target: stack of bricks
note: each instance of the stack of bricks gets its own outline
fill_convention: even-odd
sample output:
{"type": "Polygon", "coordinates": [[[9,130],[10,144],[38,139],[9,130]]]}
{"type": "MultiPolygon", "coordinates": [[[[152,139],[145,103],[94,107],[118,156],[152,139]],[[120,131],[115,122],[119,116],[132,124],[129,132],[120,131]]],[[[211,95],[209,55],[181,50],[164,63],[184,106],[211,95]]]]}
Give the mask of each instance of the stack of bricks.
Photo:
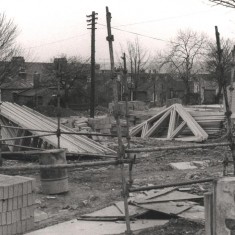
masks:
{"type": "Polygon", "coordinates": [[[109,134],[111,133],[110,128],[111,130],[111,121],[112,123],[111,117],[105,116],[106,117],[93,118],[89,118],[88,121],[89,126],[91,126],[91,127],[94,131],[99,132],[103,134],[109,134]]]}
{"type": "Polygon", "coordinates": [[[34,225],[34,199],[35,179],[20,176],[16,176],[0,175],[0,234],[7,235],[22,234],[33,229],[34,225]]]}

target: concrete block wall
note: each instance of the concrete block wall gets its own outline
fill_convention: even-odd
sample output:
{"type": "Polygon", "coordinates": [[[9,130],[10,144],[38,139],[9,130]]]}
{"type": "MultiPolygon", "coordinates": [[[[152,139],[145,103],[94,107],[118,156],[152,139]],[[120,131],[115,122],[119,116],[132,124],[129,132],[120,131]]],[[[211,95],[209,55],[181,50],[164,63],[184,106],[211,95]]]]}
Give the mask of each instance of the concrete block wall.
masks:
{"type": "Polygon", "coordinates": [[[9,235],[22,234],[33,229],[34,225],[34,204],[35,200],[34,197],[35,183],[35,179],[30,178],[28,177],[16,176],[0,175],[0,234],[5,235],[9,235]]]}
{"type": "Polygon", "coordinates": [[[89,125],[94,131],[99,132],[105,134],[109,134],[111,133],[110,130],[112,126],[112,118],[108,116],[107,117],[91,118],[88,119],[88,123],[89,125]]]}

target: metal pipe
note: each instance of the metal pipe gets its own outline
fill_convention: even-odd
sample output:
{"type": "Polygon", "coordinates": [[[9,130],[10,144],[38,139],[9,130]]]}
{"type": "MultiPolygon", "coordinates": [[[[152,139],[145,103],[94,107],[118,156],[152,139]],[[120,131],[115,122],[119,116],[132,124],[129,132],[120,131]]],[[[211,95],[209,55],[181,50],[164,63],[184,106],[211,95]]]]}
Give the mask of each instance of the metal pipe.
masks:
{"type": "Polygon", "coordinates": [[[182,182],[178,183],[174,183],[159,185],[149,186],[137,188],[131,188],[130,187],[129,192],[133,192],[149,190],[156,189],[160,189],[168,187],[174,187],[186,185],[199,183],[212,182],[217,179],[213,178],[207,178],[207,179],[191,181],[182,182]]]}
{"type": "Polygon", "coordinates": [[[86,153],[66,153],[66,156],[70,157],[71,156],[82,156],[80,157],[85,156],[97,157],[108,158],[117,158],[117,156],[115,155],[110,155],[100,154],[86,153]]]}
{"type": "MultiPolygon", "coordinates": [[[[91,132],[89,133],[85,132],[87,133],[78,132],[80,133],[76,132],[70,132],[62,131],[59,133],[64,134],[72,134],[77,135],[94,136],[102,136],[113,137],[117,137],[117,135],[108,134],[98,133],[91,132]]],[[[2,125],[2,127],[7,128],[15,129],[31,131],[42,132],[51,133],[56,134],[58,132],[56,131],[50,131],[44,130],[34,129],[20,128],[22,127],[8,126],[2,125]]],[[[127,136],[123,136],[121,137],[125,137],[127,136]]]]}
{"type": "MultiPolygon", "coordinates": [[[[23,148],[27,149],[40,150],[44,150],[42,148],[30,147],[30,146],[16,145],[12,144],[2,143],[2,145],[5,145],[10,146],[23,148]]],[[[1,144],[1,140],[0,142],[1,144]]],[[[4,151],[3,153],[5,153],[4,151]]]]}
{"type": "Polygon", "coordinates": [[[0,167],[0,171],[12,171],[10,170],[17,171],[33,170],[48,169],[59,169],[68,168],[66,169],[72,168],[76,168],[89,167],[98,166],[113,165],[117,165],[125,163],[129,163],[132,161],[125,159],[123,160],[115,160],[105,161],[95,162],[81,163],[65,164],[47,165],[26,166],[22,166],[4,167],[0,167]]]}
{"type": "Polygon", "coordinates": [[[55,133],[56,135],[56,131],[50,131],[44,130],[34,129],[20,128],[22,127],[10,126],[2,125],[3,128],[17,129],[21,130],[34,131],[40,132],[55,133]]]}
{"type": "Polygon", "coordinates": [[[51,136],[55,134],[42,134],[44,135],[39,135],[27,136],[17,137],[4,139],[0,139],[0,142],[4,141],[8,141],[22,139],[32,138],[39,137],[51,136]]]}
{"type": "Polygon", "coordinates": [[[188,145],[174,146],[160,147],[144,148],[126,149],[125,150],[126,153],[134,153],[149,152],[153,152],[167,150],[179,150],[183,149],[198,148],[216,147],[220,146],[220,147],[224,146],[228,146],[231,144],[228,142],[221,142],[223,143],[219,143],[203,144],[194,144],[188,145]]]}
{"type": "MultiPolygon", "coordinates": [[[[70,132],[62,131],[59,133],[64,134],[71,134],[78,135],[93,136],[100,136],[115,137],[119,137],[116,135],[109,134],[97,133],[92,132],[90,133],[85,133],[79,132],[81,133],[75,132],[70,132]]],[[[127,136],[123,136],[121,137],[125,137],[127,136]]]]}

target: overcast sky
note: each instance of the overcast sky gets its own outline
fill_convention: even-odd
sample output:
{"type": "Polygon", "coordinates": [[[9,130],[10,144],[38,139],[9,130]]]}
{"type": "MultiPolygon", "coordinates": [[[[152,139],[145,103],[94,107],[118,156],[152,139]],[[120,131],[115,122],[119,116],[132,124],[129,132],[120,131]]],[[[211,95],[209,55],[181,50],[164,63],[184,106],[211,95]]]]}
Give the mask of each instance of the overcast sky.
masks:
{"type": "Polygon", "coordinates": [[[91,32],[87,28],[86,15],[90,15],[95,10],[98,14],[96,37],[96,61],[100,63],[107,63],[109,57],[108,48],[108,44],[106,40],[107,33],[106,24],[106,12],[105,7],[108,6],[112,16],[112,26],[122,30],[111,29],[114,36],[114,49],[116,56],[120,49],[120,45],[126,45],[126,42],[133,40],[138,36],[132,33],[137,33],[142,46],[149,50],[154,54],[155,51],[165,47],[167,42],[156,39],[168,40],[173,38],[179,29],[190,29],[207,33],[211,38],[215,38],[214,25],[218,26],[221,37],[229,38],[233,40],[235,37],[235,9],[232,9],[219,6],[213,6],[208,0],[146,0],[144,1],[136,0],[37,0],[1,0],[1,12],[3,12],[17,24],[20,32],[18,37],[18,41],[34,61],[48,61],[52,58],[64,54],[68,56],[81,56],[85,58],[90,58],[90,36],[91,32]]]}

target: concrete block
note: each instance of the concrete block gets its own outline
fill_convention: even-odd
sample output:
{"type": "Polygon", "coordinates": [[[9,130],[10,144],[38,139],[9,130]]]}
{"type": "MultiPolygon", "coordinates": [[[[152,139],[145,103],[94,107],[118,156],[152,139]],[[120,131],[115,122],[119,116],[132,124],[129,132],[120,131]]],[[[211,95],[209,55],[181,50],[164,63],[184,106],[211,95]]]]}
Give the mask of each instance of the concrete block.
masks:
{"type": "MultiPolygon", "coordinates": [[[[28,183],[27,181],[24,181],[23,184],[23,195],[24,195],[28,194],[28,183]]],[[[31,185],[31,182],[28,182],[30,183],[31,185]]]]}
{"type": "Polygon", "coordinates": [[[17,210],[13,210],[12,213],[12,223],[15,223],[17,220],[17,210]]]}
{"type": "Polygon", "coordinates": [[[7,198],[7,211],[12,211],[13,209],[13,198],[9,198],[8,200],[7,198]]]}
{"type": "Polygon", "coordinates": [[[2,208],[2,212],[6,212],[7,211],[7,207],[8,201],[6,200],[2,200],[2,206],[3,204],[2,208]]]}
{"type": "Polygon", "coordinates": [[[12,222],[12,212],[7,212],[6,215],[7,219],[7,223],[9,226],[12,222]]]}
{"type": "Polygon", "coordinates": [[[0,235],[4,234],[3,233],[3,229],[1,225],[0,227],[0,235]]]}
{"type": "Polygon", "coordinates": [[[18,195],[18,185],[19,184],[15,183],[13,185],[13,197],[17,197],[18,195]]]}
{"type": "Polygon", "coordinates": [[[214,185],[214,215],[213,219],[214,231],[214,235],[227,235],[234,234],[235,229],[235,218],[234,220],[235,212],[235,204],[234,200],[235,196],[235,177],[223,177],[215,182],[214,185]]]}
{"type": "Polygon", "coordinates": [[[8,225],[7,226],[7,233],[8,235],[12,235],[12,225],[10,224],[8,225]]]}
{"type": "Polygon", "coordinates": [[[33,198],[32,194],[33,193],[27,195],[27,205],[30,206],[33,204],[33,198]]]}
{"type": "Polygon", "coordinates": [[[9,189],[9,185],[6,183],[7,184],[0,186],[3,187],[4,195],[3,194],[3,199],[8,199],[9,197],[9,193],[8,195],[9,189]]]}
{"type": "Polygon", "coordinates": [[[2,234],[4,235],[8,235],[7,230],[7,225],[3,225],[2,228],[2,234]]]}
{"type": "Polygon", "coordinates": [[[17,195],[19,196],[23,195],[23,183],[18,183],[18,191],[17,195]]]}
{"type": "Polygon", "coordinates": [[[16,230],[17,234],[22,234],[22,225],[21,221],[18,221],[16,224],[16,230]]]}
{"type": "Polygon", "coordinates": [[[4,188],[2,187],[0,187],[0,199],[1,201],[4,197],[4,188]]]}
{"type": "Polygon", "coordinates": [[[0,213],[3,212],[3,200],[0,200],[0,213]]]}
{"type": "Polygon", "coordinates": [[[190,162],[174,162],[176,163],[171,163],[169,164],[172,168],[180,170],[196,169],[198,168],[190,162]]]}
{"type": "Polygon", "coordinates": [[[42,211],[38,209],[35,209],[34,212],[34,222],[38,222],[48,219],[48,214],[47,213],[42,211]]]}
{"type": "Polygon", "coordinates": [[[35,192],[36,188],[36,179],[32,179],[32,192],[35,192]]]}
{"type": "Polygon", "coordinates": [[[34,215],[35,205],[32,205],[29,207],[28,208],[29,217],[34,217],[34,215]]]}
{"type": "Polygon", "coordinates": [[[1,220],[2,218],[1,222],[2,220],[1,224],[3,225],[6,225],[7,223],[7,217],[6,212],[1,214],[2,216],[1,220]]]}
{"type": "Polygon", "coordinates": [[[28,203],[28,195],[23,195],[23,207],[26,207],[28,203]]]}
{"type": "Polygon", "coordinates": [[[23,196],[19,196],[17,197],[18,201],[18,209],[23,207],[23,196]]]}
{"type": "Polygon", "coordinates": [[[33,229],[34,227],[34,222],[33,218],[28,218],[26,221],[26,227],[27,231],[29,231],[33,229]]]}
{"type": "Polygon", "coordinates": [[[15,222],[13,223],[12,224],[12,235],[18,234],[17,233],[17,223],[15,222]]]}
{"type": "Polygon", "coordinates": [[[13,197],[13,210],[16,210],[18,207],[18,197],[13,197]]]}
{"type": "Polygon", "coordinates": [[[20,209],[21,213],[21,220],[25,220],[27,217],[27,209],[28,208],[24,207],[20,209]]]}
{"type": "Polygon", "coordinates": [[[14,194],[13,188],[13,184],[10,184],[8,188],[8,198],[13,198],[14,194]]]}
{"type": "Polygon", "coordinates": [[[29,218],[34,216],[34,206],[33,205],[31,206],[26,207],[26,218],[29,218]]]}
{"type": "Polygon", "coordinates": [[[23,220],[21,221],[22,225],[22,233],[25,233],[27,230],[27,225],[26,220],[23,220]]]}
{"type": "Polygon", "coordinates": [[[21,217],[20,210],[21,209],[16,210],[16,221],[21,221],[21,217]]]}

